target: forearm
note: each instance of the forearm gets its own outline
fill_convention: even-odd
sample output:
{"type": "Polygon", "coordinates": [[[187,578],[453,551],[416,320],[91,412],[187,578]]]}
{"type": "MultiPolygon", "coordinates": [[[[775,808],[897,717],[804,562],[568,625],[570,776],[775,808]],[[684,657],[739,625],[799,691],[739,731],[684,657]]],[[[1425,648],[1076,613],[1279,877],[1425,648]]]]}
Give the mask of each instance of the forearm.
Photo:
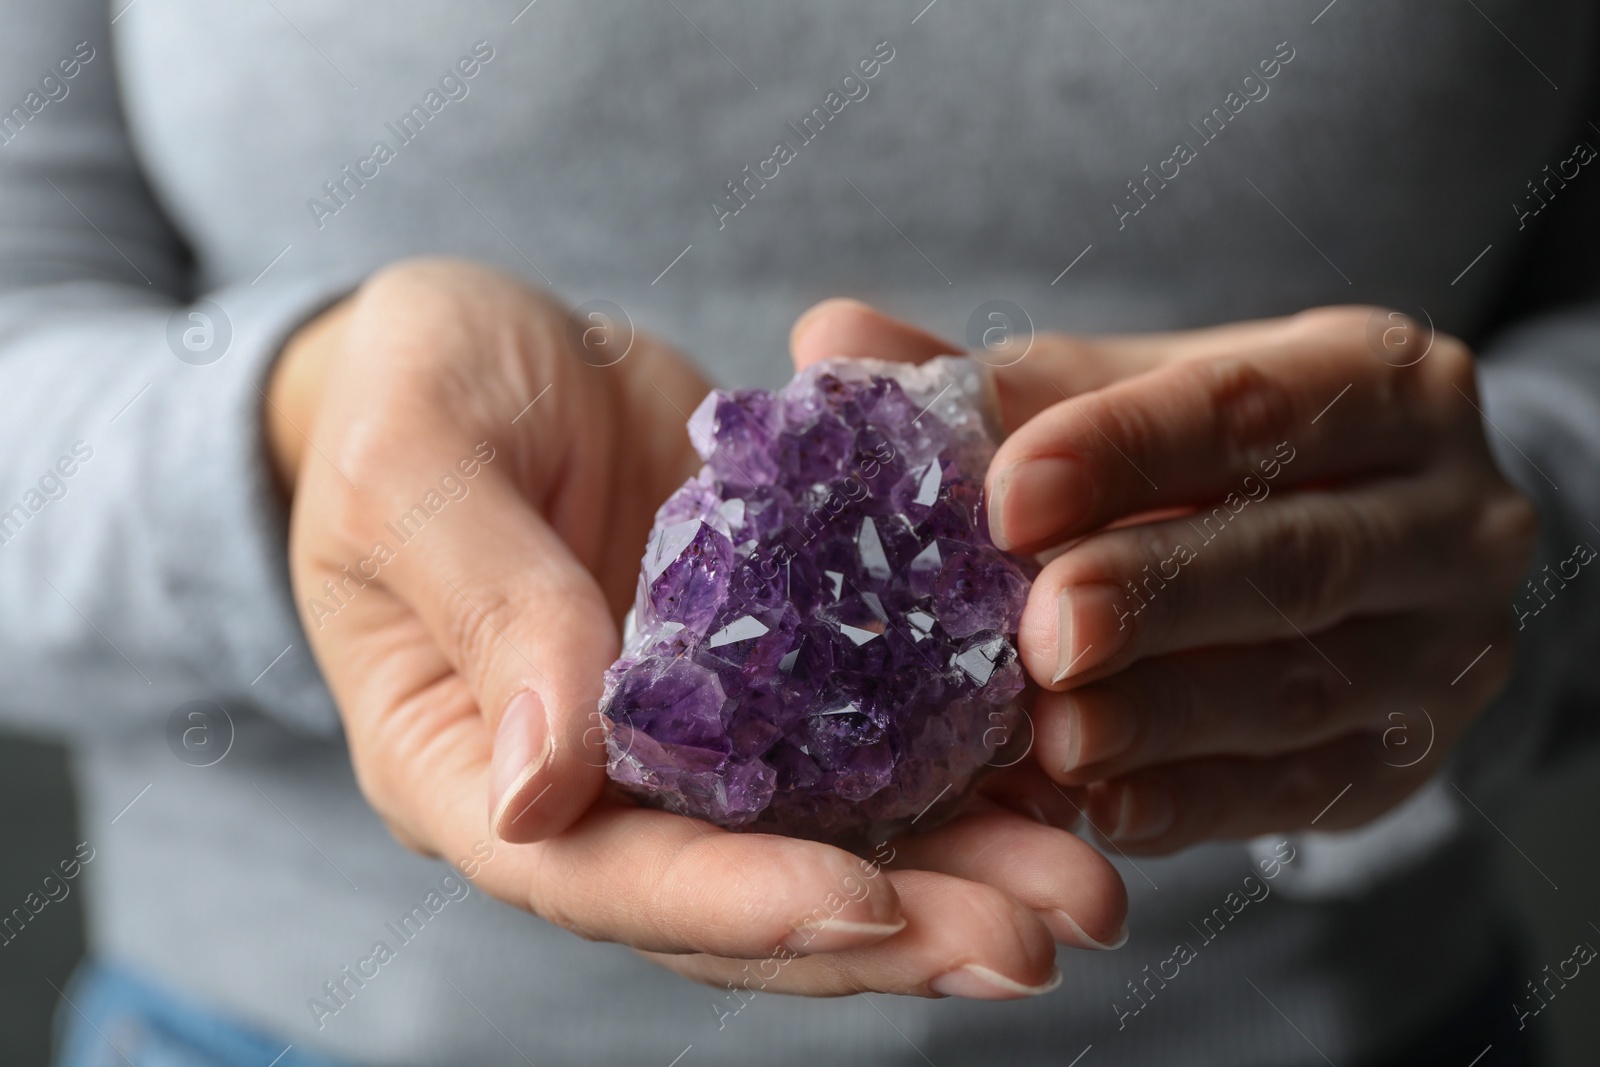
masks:
{"type": "Polygon", "coordinates": [[[196,696],[252,701],[308,728],[332,727],[334,712],[309,657],[287,591],[282,504],[274,491],[261,420],[262,390],[284,336],[341,290],[326,279],[212,294],[232,332],[225,355],[206,366],[177,360],[165,340],[174,305],[109,286],[54,286],[12,292],[0,300],[0,390],[8,416],[0,420],[0,447],[11,460],[0,473],[0,669],[11,682],[4,713],[25,726],[58,734],[101,729],[108,713],[159,715],[196,696]]]}

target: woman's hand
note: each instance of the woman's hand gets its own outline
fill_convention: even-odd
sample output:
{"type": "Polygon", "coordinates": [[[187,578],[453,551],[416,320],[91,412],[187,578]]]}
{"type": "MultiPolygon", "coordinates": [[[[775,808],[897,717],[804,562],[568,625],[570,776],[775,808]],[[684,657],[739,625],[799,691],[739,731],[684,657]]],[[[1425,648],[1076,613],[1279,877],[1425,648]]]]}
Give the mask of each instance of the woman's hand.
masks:
{"type": "MultiPolygon", "coordinates": [[[[866,990],[993,997],[1027,995],[1051,984],[1055,931],[1064,941],[1112,941],[1121,925],[1126,901],[1114,870],[1079,840],[996,807],[886,851],[886,870],[827,845],[766,835],[734,834],[683,816],[633,806],[606,789],[597,703],[655,509],[696,467],[684,423],[708,386],[665,346],[642,335],[631,341],[599,320],[574,324],[560,306],[509,278],[466,264],[425,260],[383,270],[352,297],[303,329],[286,349],[270,388],[266,427],[283,484],[292,493],[291,570],[304,624],[341,709],[358,779],[366,796],[404,843],[463,865],[487,891],[588,938],[624,942],[697,979],[745,983],[762,959],[760,989],[824,995],[866,990]]],[[[1037,770],[1013,774],[1017,789],[1062,796],[1037,770]]]]}
{"type": "MultiPolygon", "coordinates": [[[[1046,689],[1034,711],[1041,764],[1057,781],[1091,786],[1088,818],[1097,829],[1128,851],[1162,853],[1199,842],[1309,827],[1330,830],[1359,826],[1394,806],[1439,769],[1443,756],[1509,677],[1515,641],[1509,604],[1531,558],[1536,533],[1533,506],[1499,473],[1487,445],[1470,352],[1459,342],[1371,308],[1338,308],[1273,321],[1088,344],[1135,375],[1071,397],[1053,396],[1002,445],[989,475],[991,529],[999,542],[1022,551],[1071,544],[1044,569],[1030,596],[1021,637],[1023,662],[1046,689]]],[[[1029,375],[1075,360],[1082,344],[1046,340],[1029,375]]]]}
{"type": "Polygon", "coordinates": [[[1021,361],[990,373],[1008,436],[987,478],[990,532],[1004,548],[1053,555],[1032,589],[1019,637],[1023,663],[1045,691],[1034,706],[1035,753],[1044,771],[1062,785],[1088,788],[1087,821],[1126,852],[1165,853],[1199,842],[1309,827],[1330,830],[1359,826],[1394,806],[1440,768],[1443,756],[1509,676],[1515,641],[1509,604],[1531,558],[1535,511],[1498,471],[1487,446],[1470,352],[1452,337],[1428,335],[1398,315],[1367,308],[1331,308],[1280,319],[1176,333],[1088,340],[1041,334],[1021,361]]]}

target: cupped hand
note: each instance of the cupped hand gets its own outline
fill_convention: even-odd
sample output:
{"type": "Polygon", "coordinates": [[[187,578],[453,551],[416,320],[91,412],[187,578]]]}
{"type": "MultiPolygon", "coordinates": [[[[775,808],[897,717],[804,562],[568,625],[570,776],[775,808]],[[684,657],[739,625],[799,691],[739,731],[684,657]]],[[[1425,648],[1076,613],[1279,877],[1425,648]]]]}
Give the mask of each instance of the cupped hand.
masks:
{"type": "MultiPolygon", "coordinates": [[[[295,592],[315,653],[339,705],[361,790],[403,843],[461,865],[488,892],[587,938],[622,942],[702,981],[741,982],[748,960],[781,961],[762,989],[820,995],[870,990],[1008,998],[1047,989],[1054,973],[1052,935],[1089,945],[1115,938],[1126,904],[1116,872],[1082,842],[998,806],[865,860],[827,845],[760,834],[734,834],[679,815],[637,807],[607,789],[597,703],[655,509],[697,466],[683,425],[708,386],[664,344],[603,318],[576,322],[551,299],[488,269],[450,261],[416,261],[387,268],[295,336],[278,362],[263,415],[279,475],[292,500],[290,562],[295,592]]],[[[1057,810],[1068,796],[1032,768],[1010,773],[1014,791],[1057,810]]]]}
{"type": "Polygon", "coordinates": [[[1050,559],[1032,589],[1018,638],[1023,662],[1044,691],[1032,710],[1038,764],[1056,783],[1087,788],[1087,821],[1125,852],[1165,853],[1199,842],[1311,827],[1330,831],[1362,825],[1394,806],[1439,770],[1446,753],[1507,680],[1516,642],[1509,604],[1529,562],[1536,533],[1534,508],[1499,472],[1488,448],[1470,352],[1458,341],[1376,308],[1328,308],[1286,318],[1176,333],[1086,339],[1040,334],[1020,362],[1013,346],[990,372],[1007,436],[987,478],[989,523],[997,544],[1050,559]]]}

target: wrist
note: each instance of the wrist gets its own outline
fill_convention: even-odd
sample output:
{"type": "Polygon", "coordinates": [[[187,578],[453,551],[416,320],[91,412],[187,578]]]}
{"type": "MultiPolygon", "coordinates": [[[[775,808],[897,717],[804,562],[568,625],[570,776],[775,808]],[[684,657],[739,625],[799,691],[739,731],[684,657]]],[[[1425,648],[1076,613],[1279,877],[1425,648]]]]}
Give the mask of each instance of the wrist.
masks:
{"type": "Polygon", "coordinates": [[[321,400],[328,370],[337,352],[342,348],[353,300],[347,297],[304,324],[286,341],[268,379],[263,408],[263,423],[267,448],[276,481],[286,500],[291,500],[321,400]]]}

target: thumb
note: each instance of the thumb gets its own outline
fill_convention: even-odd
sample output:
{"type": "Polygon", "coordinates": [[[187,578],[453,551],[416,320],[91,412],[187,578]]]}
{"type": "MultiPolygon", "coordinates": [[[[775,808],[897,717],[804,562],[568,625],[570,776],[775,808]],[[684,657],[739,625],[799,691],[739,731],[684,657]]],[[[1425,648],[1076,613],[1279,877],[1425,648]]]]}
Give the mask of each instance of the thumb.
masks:
{"type": "Polygon", "coordinates": [[[873,358],[899,362],[919,363],[939,355],[960,353],[962,349],[901,320],[889,316],[859,301],[846,298],[831,298],[815,305],[799,317],[791,331],[790,347],[797,372],[825,359],[844,357],[852,359],[873,358]]]}
{"type": "Polygon", "coordinates": [[[605,749],[597,710],[603,674],[618,653],[618,636],[601,588],[556,532],[507,478],[485,479],[462,503],[455,522],[430,526],[427,550],[405,558],[390,574],[390,587],[416,614],[450,664],[466,679],[494,745],[488,774],[490,825],[497,838],[521,843],[559,834],[591,805],[604,783],[605,749]]]}

